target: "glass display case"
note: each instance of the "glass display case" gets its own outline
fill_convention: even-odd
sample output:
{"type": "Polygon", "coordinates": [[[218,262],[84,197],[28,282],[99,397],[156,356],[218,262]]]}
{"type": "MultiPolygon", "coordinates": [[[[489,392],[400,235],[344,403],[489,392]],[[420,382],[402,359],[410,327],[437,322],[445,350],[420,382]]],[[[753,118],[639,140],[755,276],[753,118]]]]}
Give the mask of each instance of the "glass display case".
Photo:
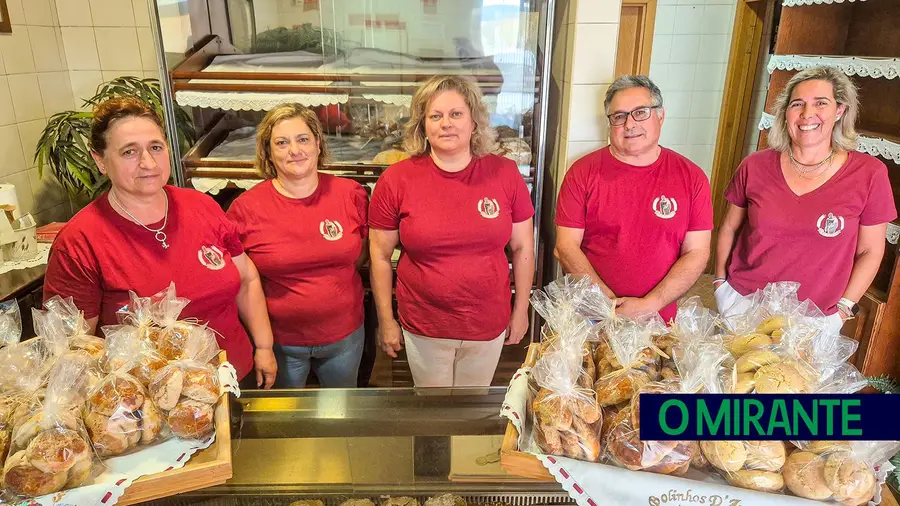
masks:
{"type": "Polygon", "coordinates": [[[385,167],[408,156],[400,145],[413,93],[421,82],[436,74],[468,75],[479,84],[499,139],[496,153],[516,161],[538,205],[544,152],[540,105],[546,103],[549,56],[542,51],[552,1],[493,0],[155,0],[161,42],[174,104],[192,110],[200,139],[186,152],[176,154],[182,181],[207,192],[232,183],[246,189],[260,178],[253,170],[256,127],[267,110],[280,103],[297,102],[312,108],[323,123],[331,156],[324,170],[360,181],[371,188],[385,167]]]}
{"type": "Polygon", "coordinates": [[[506,389],[497,387],[474,389],[383,389],[275,391],[246,391],[232,408],[233,477],[226,484],[153,502],[159,505],[288,505],[301,500],[320,500],[323,504],[337,506],[349,499],[368,499],[379,505],[388,498],[411,497],[423,504],[428,498],[450,493],[461,497],[471,504],[511,505],[568,504],[573,502],[558,484],[524,479],[506,474],[499,466],[499,451],[507,420],[498,415],[506,389]]]}

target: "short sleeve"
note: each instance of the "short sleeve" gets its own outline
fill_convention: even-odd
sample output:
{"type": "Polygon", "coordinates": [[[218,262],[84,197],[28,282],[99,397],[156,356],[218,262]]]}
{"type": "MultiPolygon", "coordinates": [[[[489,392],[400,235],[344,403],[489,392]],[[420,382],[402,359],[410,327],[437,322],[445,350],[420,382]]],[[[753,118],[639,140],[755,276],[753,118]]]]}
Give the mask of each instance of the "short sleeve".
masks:
{"type": "Polygon", "coordinates": [[[584,159],[576,161],[565,176],[557,200],[555,223],[559,226],[580,229],[585,228],[587,210],[586,205],[587,199],[585,177],[590,164],[584,159]]]}
{"type": "Polygon", "coordinates": [[[228,218],[225,213],[218,204],[209,196],[203,195],[205,207],[205,212],[209,214],[210,223],[218,230],[219,238],[224,246],[232,257],[237,257],[244,253],[244,249],[240,235],[240,228],[237,223],[228,218]]]}
{"type": "Polygon", "coordinates": [[[860,216],[860,225],[865,226],[871,226],[878,225],[889,222],[897,218],[897,211],[888,172],[886,165],[879,160],[873,158],[870,163],[878,165],[870,181],[868,197],[864,208],[860,216]]]}
{"type": "Polygon", "coordinates": [[[360,236],[364,239],[368,239],[368,206],[369,204],[368,195],[364,187],[356,183],[351,196],[354,208],[357,212],[360,236]]]}
{"type": "Polygon", "coordinates": [[[233,223],[238,232],[239,239],[243,245],[247,243],[247,233],[246,220],[247,218],[244,207],[239,197],[230,205],[226,213],[226,218],[233,223]]]}
{"type": "Polygon", "coordinates": [[[747,208],[747,184],[749,168],[748,160],[744,159],[736,171],[725,192],[725,196],[726,200],[739,207],[743,208],[747,208]]]}
{"type": "Polygon", "coordinates": [[[519,223],[527,220],[533,217],[535,212],[529,191],[524,179],[519,172],[517,166],[513,163],[509,163],[510,169],[508,170],[512,191],[511,189],[510,202],[511,214],[513,223],[519,223]]]}
{"type": "Polygon", "coordinates": [[[694,167],[692,171],[693,177],[693,191],[691,207],[690,221],[688,225],[688,231],[704,231],[713,229],[713,214],[710,184],[706,176],[699,167],[694,167]]]}
{"type": "Polygon", "coordinates": [[[72,297],[76,306],[83,311],[86,319],[100,316],[102,297],[101,277],[98,264],[95,257],[87,250],[82,255],[73,255],[61,249],[54,247],[50,252],[43,288],[43,299],[46,300],[56,295],[63,297],[72,297]]]}
{"type": "Polygon", "coordinates": [[[400,216],[400,201],[398,183],[394,174],[389,168],[379,179],[375,186],[369,206],[368,213],[368,222],[370,228],[382,230],[395,230],[399,229],[400,216]]]}

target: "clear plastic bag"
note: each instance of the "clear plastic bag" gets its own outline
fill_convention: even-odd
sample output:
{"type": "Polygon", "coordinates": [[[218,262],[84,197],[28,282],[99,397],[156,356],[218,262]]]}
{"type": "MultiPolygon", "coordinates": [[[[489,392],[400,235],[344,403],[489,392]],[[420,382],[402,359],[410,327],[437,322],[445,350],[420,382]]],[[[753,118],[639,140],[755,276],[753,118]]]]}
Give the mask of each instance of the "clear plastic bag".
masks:
{"type": "Polygon", "coordinates": [[[140,337],[141,329],[130,325],[112,325],[105,326],[101,329],[106,337],[107,345],[106,353],[101,361],[101,366],[105,372],[110,372],[124,370],[137,379],[144,387],[148,388],[153,375],[168,364],[167,360],[160,354],[154,346],[140,337]]]}
{"type": "Polygon", "coordinates": [[[93,454],[80,417],[81,409],[80,402],[89,383],[88,378],[95,373],[96,362],[83,351],[74,351],[65,354],[56,362],[51,372],[46,394],[40,407],[31,412],[22,423],[14,428],[10,445],[10,452],[4,466],[3,484],[8,498],[40,496],[79,486],[90,476],[94,468],[93,454]]]}
{"type": "Polygon", "coordinates": [[[882,465],[900,449],[900,441],[796,441],[797,450],[791,453],[783,469],[785,484],[793,494],[805,498],[844,504],[848,506],[856,506],[866,504],[875,496],[878,479],[875,467],[882,465]]]}
{"type": "Polygon", "coordinates": [[[142,444],[150,444],[159,439],[165,427],[163,413],[152,401],[141,383],[127,372],[115,371],[106,375],[97,387],[89,393],[84,409],[84,421],[96,452],[103,457],[120,455],[135,449],[142,444]]]}
{"type": "Polygon", "coordinates": [[[0,303],[0,347],[6,347],[20,342],[22,331],[22,325],[20,309],[16,299],[11,300],[0,303]]]}
{"type": "Polygon", "coordinates": [[[595,383],[594,388],[597,394],[597,399],[600,406],[609,406],[630,401],[636,392],[647,383],[658,381],[660,374],[660,358],[664,354],[652,344],[654,336],[663,335],[667,332],[664,322],[658,314],[637,320],[617,317],[606,326],[606,339],[598,345],[599,354],[598,367],[602,374],[595,383]]]}
{"type": "Polygon", "coordinates": [[[171,283],[166,289],[152,297],[152,304],[150,308],[152,319],[158,328],[148,327],[148,338],[165,358],[169,360],[180,360],[185,358],[184,350],[190,334],[196,325],[191,322],[179,320],[180,314],[190,301],[182,297],[177,297],[174,283],[171,283]]]}

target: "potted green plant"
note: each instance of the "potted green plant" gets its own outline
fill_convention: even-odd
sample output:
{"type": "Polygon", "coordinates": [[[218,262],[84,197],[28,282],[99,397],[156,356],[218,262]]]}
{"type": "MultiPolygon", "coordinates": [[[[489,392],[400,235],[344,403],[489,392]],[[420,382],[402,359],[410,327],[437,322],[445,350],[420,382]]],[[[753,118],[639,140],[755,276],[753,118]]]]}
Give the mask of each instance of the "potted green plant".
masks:
{"type": "MultiPolygon", "coordinates": [[[[39,174],[42,178],[46,166],[66,190],[72,200],[80,209],[106,190],[109,184],[108,178],[100,173],[90,154],[89,140],[91,119],[91,113],[83,111],[65,111],[53,115],[49,120],[36,146],[34,159],[37,163],[39,174]]],[[[132,96],[143,100],[152,106],[162,119],[163,112],[159,80],[151,78],[143,79],[130,76],[123,76],[99,85],[95,95],[82,101],[87,108],[117,96],[132,96]]],[[[179,145],[184,153],[196,139],[196,133],[190,116],[185,110],[175,107],[175,120],[179,145]]]]}

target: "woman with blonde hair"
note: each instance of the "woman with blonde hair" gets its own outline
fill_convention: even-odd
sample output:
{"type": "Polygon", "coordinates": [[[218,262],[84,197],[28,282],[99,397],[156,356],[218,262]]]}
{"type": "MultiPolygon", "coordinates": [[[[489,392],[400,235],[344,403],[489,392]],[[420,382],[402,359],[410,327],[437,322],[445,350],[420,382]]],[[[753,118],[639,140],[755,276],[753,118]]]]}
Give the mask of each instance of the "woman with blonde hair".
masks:
{"type": "Polygon", "coordinates": [[[844,321],[858,313],[858,303],[874,279],[884,254],[886,227],[897,215],[886,166],[876,158],[856,151],[856,121],[859,107],[856,86],[844,73],[834,67],[813,67],[793,76],[775,102],[775,121],[767,136],[770,148],[750,155],[739,166],[725,194],[729,205],[718,235],[715,294],[719,309],[725,316],[740,312],[749,302],[743,298],[773,281],[794,281],[800,283],[799,296],[801,300],[810,299],[830,317],[833,329],[839,331],[844,321]]]}
{"type": "Polygon", "coordinates": [[[455,76],[434,76],[420,85],[413,98],[403,146],[412,157],[389,167],[378,181],[372,197],[369,220],[370,230],[371,282],[378,314],[380,347],[395,359],[404,342],[415,386],[490,386],[504,344],[517,344],[527,331],[529,295],[534,275],[532,205],[529,192],[514,162],[490,153],[496,140],[479,87],[467,78],[455,76]],[[403,246],[397,272],[398,323],[393,317],[391,255],[398,244],[403,246]],[[512,303],[506,246],[510,247],[516,297],[512,303]]]}
{"type": "Polygon", "coordinates": [[[358,270],[364,261],[367,248],[367,194],[358,182],[318,172],[329,155],[321,123],[311,110],[299,104],[282,104],[269,111],[258,127],[256,167],[265,181],[242,194],[230,205],[228,216],[239,225],[244,249],[259,269],[273,330],[278,371],[276,386],[283,388],[304,388],[311,368],[323,387],[355,388],[364,343],[363,286],[358,270]]]}

